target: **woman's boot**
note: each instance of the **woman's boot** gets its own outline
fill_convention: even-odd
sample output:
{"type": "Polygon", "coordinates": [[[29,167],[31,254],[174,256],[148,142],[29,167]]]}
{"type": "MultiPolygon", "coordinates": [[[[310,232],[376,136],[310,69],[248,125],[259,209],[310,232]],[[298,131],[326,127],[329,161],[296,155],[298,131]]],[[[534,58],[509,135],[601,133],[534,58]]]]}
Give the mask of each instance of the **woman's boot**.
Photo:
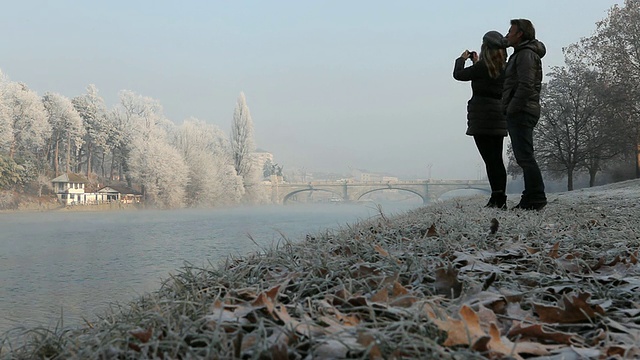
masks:
{"type": "Polygon", "coordinates": [[[494,191],[492,193],[488,203],[484,206],[490,208],[507,209],[506,203],[507,197],[504,191],[494,191]]]}

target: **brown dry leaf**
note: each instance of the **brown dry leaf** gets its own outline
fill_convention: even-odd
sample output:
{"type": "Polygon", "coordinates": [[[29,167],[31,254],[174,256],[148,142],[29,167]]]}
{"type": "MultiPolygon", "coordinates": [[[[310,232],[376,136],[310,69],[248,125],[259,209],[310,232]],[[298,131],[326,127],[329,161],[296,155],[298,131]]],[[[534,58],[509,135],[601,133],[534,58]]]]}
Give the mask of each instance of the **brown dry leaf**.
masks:
{"type": "Polygon", "coordinates": [[[240,299],[250,301],[255,299],[258,295],[254,289],[250,288],[246,288],[242,289],[239,289],[235,291],[234,292],[235,297],[239,298],[240,299]]]}
{"type": "Polygon", "coordinates": [[[270,315],[273,315],[274,307],[275,305],[273,300],[266,292],[262,292],[258,296],[251,304],[254,308],[254,309],[265,308],[270,315]]]}
{"type": "Polygon", "coordinates": [[[313,359],[343,359],[347,357],[349,351],[349,347],[345,345],[342,339],[341,340],[327,339],[321,343],[314,349],[313,354],[313,359]]]}
{"type": "Polygon", "coordinates": [[[343,287],[340,287],[333,295],[328,297],[328,301],[333,305],[336,306],[343,305],[347,300],[347,299],[351,297],[351,293],[343,287]]]}
{"type": "Polygon", "coordinates": [[[409,294],[409,290],[408,290],[397,281],[396,280],[393,284],[393,290],[392,295],[393,297],[397,297],[404,296],[409,294]]]}
{"type": "Polygon", "coordinates": [[[397,281],[395,281],[392,288],[391,299],[389,299],[389,303],[391,306],[404,307],[411,307],[418,299],[417,297],[412,295],[408,289],[403,286],[397,281]]]}
{"type": "Polygon", "coordinates": [[[478,316],[468,305],[463,305],[459,312],[461,319],[459,320],[453,319],[447,316],[445,320],[434,318],[432,320],[439,328],[447,333],[447,338],[443,344],[445,346],[467,345],[471,347],[480,339],[486,336],[480,325],[478,316]]]}
{"type": "Polygon", "coordinates": [[[436,230],[435,224],[432,224],[428,229],[426,233],[426,237],[434,237],[438,236],[438,234],[436,230]]]}
{"type": "Polygon", "coordinates": [[[361,332],[358,336],[357,342],[367,348],[369,348],[369,359],[376,360],[380,359],[384,359],[382,353],[377,344],[375,337],[369,333],[361,332]]]}
{"type": "Polygon", "coordinates": [[[381,256],[385,257],[388,257],[389,255],[390,254],[379,245],[377,243],[375,246],[374,244],[374,248],[381,256]]]}
{"type": "Polygon", "coordinates": [[[498,323],[498,319],[495,313],[491,310],[481,305],[480,304],[477,312],[478,318],[479,316],[479,321],[483,329],[488,332],[489,328],[488,324],[494,323],[498,323]]]}
{"type": "Polygon", "coordinates": [[[289,359],[288,352],[288,347],[286,343],[277,343],[270,347],[271,355],[271,359],[274,360],[287,360],[289,359]]]}
{"type": "Polygon", "coordinates": [[[639,251],[637,249],[634,253],[630,254],[630,260],[631,264],[636,265],[638,262],[638,255],[639,251]]]}
{"type": "Polygon", "coordinates": [[[559,257],[558,251],[560,242],[556,242],[548,254],[548,256],[555,259],[559,257]]]}
{"type": "Polygon", "coordinates": [[[347,328],[351,328],[351,326],[348,326],[340,322],[335,318],[328,316],[322,316],[317,319],[328,326],[324,327],[324,329],[326,332],[330,334],[341,333],[346,332],[347,328]]]}
{"type": "Polygon", "coordinates": [[[515,343],[511,341],[506,337],[501,337],[499,329],[495,323],[490,323],[490,333],[491,340],[488,346],[491,351],[517,359],[522,359],[521,354],[536,355],[541,356],[550,354],[550,350],[559,348],[562,345],[547,345],[535,342],[530,342],[520,341],[515,343]]]}
{"type": "Polygon", "coordinates": [[[130,332],[131,335],[137,339],[142,343],[147,343],[150,339],[151,338],[153,333],[153,330],[154,329],[150,328],[146,330],[142,329],[137,329],[130,332]]]}
{"type": "Polygon", "coordinates": [[[606,350],[606,354],[608,357],[612,357],[616,356],[620,358],[627,359],[636,359],[640,358],[640,347],[633,345],[610,345],[606,350]]]}
{"type": "Polygon", "coordinates": [[[314,324],[313,320],[305,316],[305,323],[291,317],[288,312],[284,305],[279,305],[274,308],[274,312],[275,317],[284,323],[284,327],[293,329],[296,332],[302,335],[310,337],[324,335],[326,334],[323,328],[318,326],[314,324]]]}
{"type": "Polygon", "coordinates": [[[357,265],[357,268],[351,270],[351,276],[355,279],[366,278],[371,276],[372,275],[379,275],[380,271],[374,267],[362,264],[358,264],[353,266],[356,267],[357,265]]]}
{"type": "Polygon", "coordinates": [[[560,344],[571,344],[571,339],[578,335],[576,334],[565,333],[556,331],[549,332],[545,331],[542,324],[523,325],[522,322],[516,322],[508,332],[507,336],[511,338],[516,337],[520,337],[524,339],[535,339],[549,341],[560,344]]]}
{"type": "Polygon", "coordinates": [[[315,321],[311,318],[305,314],[302,319],[303,321],[294,320],[295,326],[294,330],[299,333],[304,335],[308,337],[315,337],[324,336],[328,334],[322,327],[315,325],[315,321]]]}
{"type": "Polygon", "coordinates": [[[440,307],[436,305],[431,303],[425,302],[426,303],[419,304],[418,311],[421,315],[422,314],[426,315],[429,319],[433,320],[438,319],[438,315],[436,314],[440,314],[444,313],[444,310],[440,307]]]}
{"type": "Polygon", "coordinates": [[[385,287],[373,295],[372,295],[370,300],[374,303],[387,304],[389,300],[389,297],[387,288],[385,287]]]}
{"type": "Polygon", "coordinates": [[[578,323],[595,318],[596,314],[604,314],[604,310],[598,305],[591,305],[586,302],[591,295],[587,293],[581,293],[576,296],[571,294],[563,295],[562,300],[561,307],[549,306],[541,304],[533,303],[535,311],[538,315],[541,321],[548,323],[578,323]]]}
{"type": "Polygon", "coordinates": [[[541,250],[532,247],[528,247],[527,245],[526,249],[527,253],[531,255],[538,253],[541,250]]]}
{"type": "Polygon", "coordinates": [[[462,283],[457,279],[458,272],[451,264],[447,267],[441,267],[436,269],[435,276],[436,277],[435,284],[435,289],[437,294],[443,295],[449,298],[455,298],[459,297],[462,291],[462,283]]]}
{"type": "Polygon", "coordinates": [[[345,315],[339,312],[338,312],[334,315],[338,321],[342,324],[348,326],[355,326],[359,324],[360,323],[360,319],[355,315],[345,315]]]}
{"type": "Polygon", "coordinates": [[[253,332],[246,334],[242,337],[241,343],[240,350],[243,354],[245,352],[256,344],[260,338],[261,337],[253,332]]]}
{"type": "Polygon", "coordinates": [[[514,343],[505,338],[500,338],[500,332],[495,323],[491,323],[489,333],[490,337],[490,341],[487,347],[490,351],[494,352],[514,358],[514,359],[523,360],[523,359],[516,351],[516,347],[514,343]]]}
{"type": "Polygon", "coordinates": [[[497,219],[496,218],[492,218],[490,222],[490,234],[496,234],[499,228],[499,223],[497,219]]]}
{"type": "Polygon", "coordinates": [[[354,296],[349,298],[347,302],[350,305],[356,307],[364,307],[370,305],[365,297],[360,295],[361,296],[354,296]]]}

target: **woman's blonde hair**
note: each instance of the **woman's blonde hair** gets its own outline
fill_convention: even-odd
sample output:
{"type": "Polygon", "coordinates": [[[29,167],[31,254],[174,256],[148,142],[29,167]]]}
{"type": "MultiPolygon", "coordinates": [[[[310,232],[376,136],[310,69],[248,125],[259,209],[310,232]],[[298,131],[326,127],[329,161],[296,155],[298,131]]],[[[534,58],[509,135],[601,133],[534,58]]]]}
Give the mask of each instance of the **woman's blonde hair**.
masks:
{"type": "Polygon", "coordinates": [[[487,67],[489,75],[491,78],[495,79],[499,77],[506,65],[506,49],[499,49],[491,48],[486,44],[482,44],[481,48],[481,52],[479,61],[484,61],[487,67]]]}

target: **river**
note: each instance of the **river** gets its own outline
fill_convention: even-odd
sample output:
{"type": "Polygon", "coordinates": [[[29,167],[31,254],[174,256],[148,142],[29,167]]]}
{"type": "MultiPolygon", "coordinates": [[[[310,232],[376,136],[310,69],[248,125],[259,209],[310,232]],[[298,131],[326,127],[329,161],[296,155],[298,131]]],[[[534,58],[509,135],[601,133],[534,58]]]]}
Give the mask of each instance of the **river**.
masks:
{"type": "MultiPolygon", "coordinates": [[[[209,263],[215,264],[230,256],[242,256],[280,242],[283,236],[292,241],[298,241],[311,234],[327,229],[337,229],[348,224],[378,216],[379,212],[375,204],[369,202],[354,204],[316,204],[281,206],[269,206],[203,210],[159,210],[84,212],[0,213],[0,334],[23,326],[29,328],[39,326],[54,328],[61,322],[64,327],[81,325],[84,318],[90,321],[106,311],[112,303],[126,304],[141,294],[159,289],[161,282],[189,262],[194,266],[205,266],[209,263]]],[[[416,202],[383,203],[382,210],[385,215],[392,215],[422,205],[416,202]]]]}

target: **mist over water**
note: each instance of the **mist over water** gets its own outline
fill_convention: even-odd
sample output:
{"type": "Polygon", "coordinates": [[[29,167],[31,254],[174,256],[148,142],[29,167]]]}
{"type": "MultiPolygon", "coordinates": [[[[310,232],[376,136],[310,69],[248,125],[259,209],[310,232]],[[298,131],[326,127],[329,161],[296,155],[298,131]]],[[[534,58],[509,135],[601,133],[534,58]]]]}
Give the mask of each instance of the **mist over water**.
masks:
{"type": "Polygon", "coordinates": [[[66,326],[82,325],[84,317],[90,322],[114,303],[126,304],[141,294],[159,289],[161,282],[187,263],[200,267],[218,263],[229,256],[242,256],[276,244],[286,238],[293,242],[303,239],[307,233],[312,234],[328,229],[337,229],[348,224],[378,216],[380,204],[385,215],[393,215],[422,205],[418,201],[339,204],[307,204],[204,210],[17,213],[0,214],[0,329],[1,333],[20,326],[48,326],[53,328],[61,318],[66,326]]]}

